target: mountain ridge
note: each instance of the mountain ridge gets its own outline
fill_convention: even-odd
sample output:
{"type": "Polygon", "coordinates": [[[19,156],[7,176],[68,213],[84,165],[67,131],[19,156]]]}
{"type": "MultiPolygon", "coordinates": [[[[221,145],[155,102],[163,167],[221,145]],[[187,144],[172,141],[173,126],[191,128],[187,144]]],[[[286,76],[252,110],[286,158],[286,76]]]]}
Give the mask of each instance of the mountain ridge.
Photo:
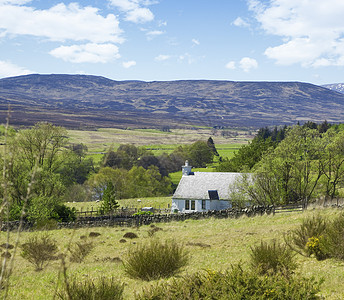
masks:
{"type": "Polygon", "coordinates": [[[298,121],[302,122],[311,121],[320,122],[326,120],[330,122],[342,122],[343,118],[344,95],[324,87],[302,82],[237,81],[215,80],[196,80],[150,81],[130,80],[118,81],[95,75],[41,74],[27,75],[0,79],[0,115],[3,120],[10,103],[12,111],[11,123],[15,125],[31,125],[38,121],[48,121],[68,127],[156,127],[168,126],[175,127],[189,125],[236,127],[236,126],[253,127],[288,124],[294,124],[298,121]]]}

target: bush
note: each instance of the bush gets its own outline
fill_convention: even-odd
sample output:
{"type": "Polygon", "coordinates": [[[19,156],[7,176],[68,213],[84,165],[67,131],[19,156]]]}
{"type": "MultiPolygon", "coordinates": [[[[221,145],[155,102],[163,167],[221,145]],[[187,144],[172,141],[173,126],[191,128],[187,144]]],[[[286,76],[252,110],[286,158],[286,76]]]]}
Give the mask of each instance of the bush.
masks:
{"type": "Polygon", "coordinates": [[[30,238],[23,244],[21,246],[22,249],[21,256],[26,259],[36,267],[36,271],[40,271],[47,266],[50,260],[54,260],[58,249],[57,245],[55,240],[51,239],[48,234],[44,234],[39,237],[36,235],[30,238]]]}
{"type": "Polygon", "coordinates": [[[79,242],[76,242],[73,247],[69,248],[70,256],[70,262],[74,262],[79,263],[83,262],[87,255],[92,251],[95,246],[94,245],[91,241],[83,240],[79,242]]]}
{"type": "Polygon", "coordinates": [[[325,241],[323,236],[318,237],[320,238],[314,237],[309,238],[309,239],[306,245],[307,253],[308,251],[309,255],[313,255],[315,256],[317,260],[323,260],[329,257],[328,251],[326,246],[325,241]]]}
{"type": "Polygon", "coordinates": [[[230,270],[223,273],[209,270],[198,272],[190,276],[175,279],[169,282],[165,282],[143,289],[142,293],[135,297],[140,300],[147,299],[161,300],[165,299],[174,300],[184,299],[188,300],[197,299],[229,299],[233,300],[250,299],[289,299],[310,300],[321,299],[317,295],[320,289],[321,282],[315,281],[314,278],[295,277],[287,278],[278,274],[267,276],[259,276],[256,272],[244,270],[240,265],[236,265],[230,270]]]}
{"type": "Polygon", "coordinates": [[[125,271],[130,277],[142,279],[147,281],[162,278],[167,278],[179,272],[181,268],[185,266],[188,262],[188,255],[182,246],[178,245],[174,240],[170,240],[163,243],[153,238],[149,243],[138,245],[130,250],[124,264],[125,271]]]}
{"type": "Polygon", "coordinates": [[[273,240],[271,244],[261,241],[260,245],[251,248],[250,262],[252,269],[256,271],[260,274],[275,274],[279,273],[288,276],[296,269],[297,265],[294,259],[294,255],[291,249],[286,245],[280,244],[273,240]]]}
{"type": "Polygon", "coordinates": [[[324,234],[326,228],[328,223],[321,215],[316,215],[309,218],[304,219],[299,227],[295,229],[290,231],[285,237],[285,241],[290,248],[302,255],[307,256],[311,254],[307,248],[307,244],[310,238],[318,238],[324,234]]]}
{"type": "Polygon", "coordinates": [[[326,252],[329,256],[337,259],[344,260],[344,213],[342,213],[328,225],[324,235],[324,247],[326,252]]]}
{"type": "Polygon", "coordinates": [[[102,277],[98,280],[88,279],[84,279],[81,281],[74,278],[70,280],[68,278],[66,279],[67,283],[62,287],[64,288],[57,293],[58,298],[64,300],[93,300],[97,299],[106,300],[119,300],[123,299],[123,295],[124,285],[113,278],[114,277],[108,278],[102,277]]]}

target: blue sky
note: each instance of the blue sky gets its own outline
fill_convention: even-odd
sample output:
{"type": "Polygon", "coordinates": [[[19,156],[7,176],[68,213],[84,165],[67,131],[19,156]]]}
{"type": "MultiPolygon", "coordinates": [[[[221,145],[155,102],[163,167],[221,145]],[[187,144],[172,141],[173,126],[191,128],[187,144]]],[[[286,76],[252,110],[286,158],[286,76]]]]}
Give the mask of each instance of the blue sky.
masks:
{"type": "Polygon", "coordinates": [[[100,75],[116,80],[146,80],[212,79],[242,81],[299,81],[319,84],[344,82],[344,0],[163,0],[89,0],[77,1],[55,0],[0,0],[0,78],[33,73],[48,74],[52,73],[100,75]]]}

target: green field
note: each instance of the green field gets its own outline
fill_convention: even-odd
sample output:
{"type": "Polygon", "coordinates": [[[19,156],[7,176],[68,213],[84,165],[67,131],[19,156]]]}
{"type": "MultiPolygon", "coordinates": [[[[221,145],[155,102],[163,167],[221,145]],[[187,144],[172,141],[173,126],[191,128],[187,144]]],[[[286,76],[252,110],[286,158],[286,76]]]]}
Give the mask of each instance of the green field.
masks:
{"type": "Polygon", "coordinates": [[[154,129],[128,129],[102,128],[97,130],[92,131],[72,130],[68,130],[68,135],[70,143],[84,143],[88,148],[88,155],[93,158],[95,162],[100,162],[104,153],[111,149],[115,150],[122,144],[132,144],[136,146],[143,146],[152,151],[155,155],[159,155],[165,152],[170,153],[180,145],[191,144],[198,140],[206,140],[212,136],[219,153],[223,157],[232,157],[234,152],[253,138],[249,131],[239,130],[235,131],[236,137],[223,137],[219,131],[215,131],[210,128],[184,129],[171,129],[171,132],[164,132],[154,129]]]}
{"type": "MultiPolygon", "coordinates": [[[[319,213],[331,218],[338,214],[337,210],[328,209],[317,211],[313,210],[302,213],[288,213],[250,218],[244,217],[237,219],[221,219],[189,220],[182,222],[155,224],[163,229],[155,234],[155,238],[160,240],[173,239],[184,245],[189,252],[190,260],[182,275],[191,274],[197,271],[207,269],[222,271],[228,269],[231,265],[241,261],[245,264],[249,260],[250,247],[258,244],[261,240],[268,241],[275,239],[283,242],[283,234],[299,225],[304,217],[319,213]],[[201,247],[196,245],[207,245],[207,247],[201,247]]],[[[90,232],[99,232],[100,236],[92,239],[96,247],[83,263],[70,263],[67,258],[67,274],[76,276],[81,280],[103,276],[109,277],[114,276],[125,284],[125,299],[133,299],[135,294],[143,288],[157,283],[158,281],[149,282],[127,278],[121,260],[125,259],[127,252],[136,243],[147,243],[150,238],[148,234],[151,226],[143,226],[139,228],[106,227],[102,228],[52,230],[47,233],[57,241],[61,253],[65,253],[68,246],[80,240],[81,236],[88,236],[90,232]],[[123,243],[119,242],[125,233],[130,231],[136,233],[139,238],[123,243]]],[[[31,264],[20,256],[20,247],[14,257],[13,275],[9,287],[9,299],[30,299],[41,300],[52,299],[58,282],[59,271],[61,267],[60,260],[52,261],[44,271],[36,272],[31,264]]],[[[298,268],[296,272],[308,277],[312,276],[326,279],[321,289],[321,295],[326,299],[344,299],[344,266],[343,262],[330,259],[322,261],[297,255],[298,268]]],[[[25,243],[28,237],[35,235],[38,232],[23,232],[19,238],[19,244],[25,243]]],[[[14,245],[16,238],[16,233],[10,233],[9,242],[14,245]]],[[[6,242],[6,233],[1,231],[0,238],[1,244],[6,242]]],[[[9,250],[13,254],[14,250],[9,250]]]]}

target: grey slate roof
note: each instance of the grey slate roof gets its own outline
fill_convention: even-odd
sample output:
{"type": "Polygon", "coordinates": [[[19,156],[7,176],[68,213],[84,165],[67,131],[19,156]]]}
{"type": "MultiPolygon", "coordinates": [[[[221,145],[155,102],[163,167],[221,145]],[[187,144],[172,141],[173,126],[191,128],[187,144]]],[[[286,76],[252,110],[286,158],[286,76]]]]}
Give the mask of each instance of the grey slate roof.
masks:
{"type": "Polygon", "coordinates": [[[186,199],[209,200],[208,190],[218,190],[219,200],[229,200],[230,192],[230,185],[234,183],[236,178],[242,174],[240,173],[216,172],[196,172],[192,175],[182,176],[178,186],[172,198],[175,199],[186,199]]]}

